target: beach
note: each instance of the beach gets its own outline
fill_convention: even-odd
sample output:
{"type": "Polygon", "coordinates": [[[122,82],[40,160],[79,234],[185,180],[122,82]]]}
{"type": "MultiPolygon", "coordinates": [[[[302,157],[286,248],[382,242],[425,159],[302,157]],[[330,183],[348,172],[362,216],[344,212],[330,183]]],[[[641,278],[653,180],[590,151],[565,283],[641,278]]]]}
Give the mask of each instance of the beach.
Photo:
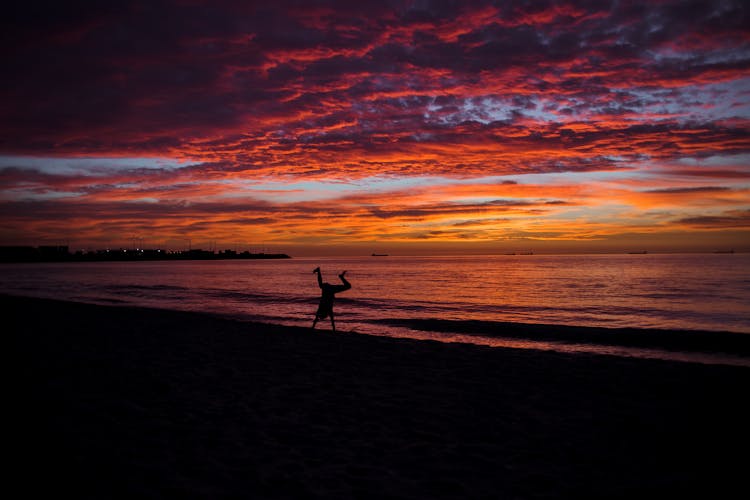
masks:
{"type": "Polygon", "coordinates": [[[9,323],[10,353],[12,480],[30,497],[48,491],[83,498],[637,498],[647,494],[722,497],[744,485],[750,413],[745,407],[750,369],[742,367],[478,346],[380,337],[232,320],[208,314],[130,307],[115,307],[0,295],[9,323]]]}

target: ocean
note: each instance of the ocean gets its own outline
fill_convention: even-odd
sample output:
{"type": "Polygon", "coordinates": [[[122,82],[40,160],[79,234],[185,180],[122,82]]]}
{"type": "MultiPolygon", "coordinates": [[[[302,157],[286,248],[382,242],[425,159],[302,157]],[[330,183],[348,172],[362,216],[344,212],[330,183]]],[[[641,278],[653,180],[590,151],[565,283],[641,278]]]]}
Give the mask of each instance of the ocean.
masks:
{"type": "MultiPolygon", "coordinates": [[[[337,331],[511,347],[692,360],[696,355],[617,345],[601,345],[595,340],[569,342],[535,338],[534,334],[504,337],[509,323],[704,331],[750,333],[750,254],[631,254],[625,255],[503,255],[481,256],[399,256],[332,258],[295,258],[287,260],[242,260],[4,264],[0,268],[0,293],[117,305],[128,305],[207,312],[240,319],[310,327],[320,294],[312,269],[321,266],[324,282],[339,283],[337,275],[345,269],[353,288],[337,296],[335,308],[337,331]]],[[[330,329],[330,322],[324,319],[317,328],[330,329]]],[[[696,360],[711,362],[711,355],[696,360]]]]}

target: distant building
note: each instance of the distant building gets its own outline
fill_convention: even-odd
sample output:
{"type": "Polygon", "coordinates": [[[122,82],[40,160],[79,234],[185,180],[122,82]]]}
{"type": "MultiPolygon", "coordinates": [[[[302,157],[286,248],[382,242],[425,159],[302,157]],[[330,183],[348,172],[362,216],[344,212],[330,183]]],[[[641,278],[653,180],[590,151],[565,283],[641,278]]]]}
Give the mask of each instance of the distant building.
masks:
{"type": "Polygon", "coordinates": [[[38,253],[36,247],[26,246],[2,246],[0,249],[0,262],[25,262],[37,260],[38,253]]]}
{"type": "Polygon", "coordinates": [[[42,246],[38,247],[26,246],[0,246],[0,262],[27,262],[50,261],[60,261],[69,260],[71,256],[68,246],[42,246]]]}

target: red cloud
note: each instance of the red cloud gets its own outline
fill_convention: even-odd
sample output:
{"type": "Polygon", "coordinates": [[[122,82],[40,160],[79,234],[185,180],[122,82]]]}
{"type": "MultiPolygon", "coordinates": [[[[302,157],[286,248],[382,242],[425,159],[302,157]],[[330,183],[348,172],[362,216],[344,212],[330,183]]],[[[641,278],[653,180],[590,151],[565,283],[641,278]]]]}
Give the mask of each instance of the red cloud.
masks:
{"type": "MultiPolygon", "coordinates": [[[[727,167],[699,163],[706,157],[743,158],[750,152],[750,119],[747,103],[748,46],[747,7],[740,3],[627,2],[604,10],[579,1],[521,6],[477,1],[439,4],[322,2],[300,8],[298,4],[229,2],[209,5],[165,2],[148,6],[95,7],[82,10],[70,5],[41,13],[16,9],[5,19],[4,77],[0,84],[0,154],[43,156],[159,156],[190,161],[189,168],[66,173],[0,164],[1,198],[12,204],[27,200],[24,210],[34,215],[33,200],[63,198],[44,206],[99,207],[99,215],[87,222],[85,210],[70,212],[67,221],[103,234],[106,223],[144,231],[150,220],[129,209],[118,213],[107,204],[144,203],[145,214],[155,207],[226,205],[228,214],[213,213],[199,226],[200,212],[167,211],[157,224],[176,233],[186,228],[232,227],[235,220],[269,220],[269,235],[295,231],[311,212],[364,238],[377,218],[403,222],[423,219],[452,229],[387,230],[404,237],[457,234],[458,228],[481,227],[485,238],[499,235],[482,221],[508,220],[506,206],[484,202],[455,204],[451,198],[425,200],[421,205],[380,203],[370,212],[345,196],[345,210],[274,204],[236,218],[233,206],[247,184],[272,180],[340,181],[380,177],[437,176],[459,179],[508,175],[629,171],[651,164],[651,175],[711,179],[710,187],[731,188],[731,200],[717,199],[717,212],[737,203],[748,168],[735,162],[727,167]],[[263,211],[285,214],[283,224],[263,211]]],[[[708,215],[687,214],[700,186],[660,184],[634,193],[626,181],[615,187],[601,187],[600,196],[557,197],[558,187],[514,187],[523,194],[510,223],[533,210],[560,225],[554,214],[565,206],[600,203],[604,191],[643,211],[655,206],[683,207],[682,220],[708,215]],[[545,205],[545,201],[561,200],[570,205],[545,205]]],[[[52,230],[46,222],[26,215],[6,224],[5,235],[52,230]]],[[[645,183],[654,179],[637,169],[645,183]]]]}

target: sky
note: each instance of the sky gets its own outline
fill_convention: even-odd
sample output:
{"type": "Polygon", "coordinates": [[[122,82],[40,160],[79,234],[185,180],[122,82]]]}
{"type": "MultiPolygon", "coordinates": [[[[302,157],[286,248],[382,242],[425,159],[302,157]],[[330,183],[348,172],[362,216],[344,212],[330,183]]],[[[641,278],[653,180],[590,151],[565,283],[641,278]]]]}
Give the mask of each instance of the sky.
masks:
{"type": "Polygon", "coordinates": [[[67,244],[72,250],[112,247],[217,248],[284,251],[293,255],[395,253],[592,252],[750,250],[750,4],[742,1],[484,2],[462,1],[158,1],[25,3],[4,8],[0,29],[3,75],[0,79],[0,245],[67,244]]]}

